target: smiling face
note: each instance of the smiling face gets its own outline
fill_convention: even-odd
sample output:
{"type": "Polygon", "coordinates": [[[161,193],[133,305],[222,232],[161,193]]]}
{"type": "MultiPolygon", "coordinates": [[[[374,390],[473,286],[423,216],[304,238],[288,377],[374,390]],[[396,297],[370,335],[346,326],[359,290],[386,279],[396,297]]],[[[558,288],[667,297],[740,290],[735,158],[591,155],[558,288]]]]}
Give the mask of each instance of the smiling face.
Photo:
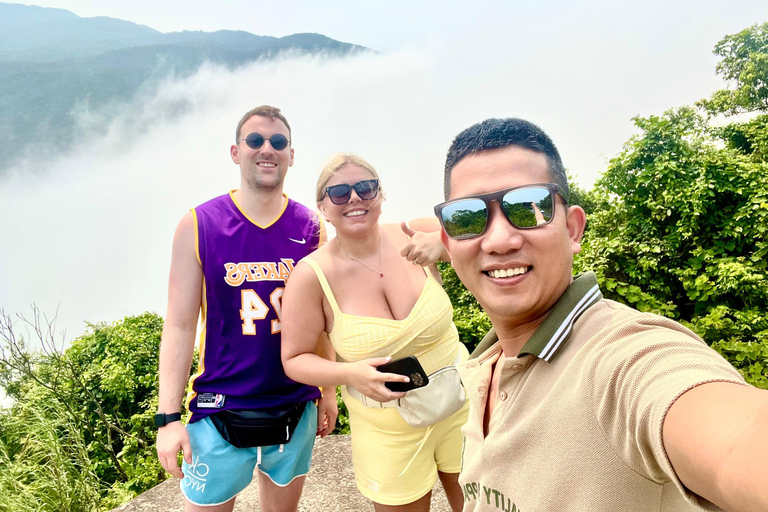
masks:
{"type": "Polygon", "coordinates": [[[270,141],[265,140],[278,133],[284,135],[290,139],[290,132],[283,122],[277,119],[254,115],[243,124],[241,130],[240,141],[235,145],[231,145],[231,156],[233,161],[241,167],[241,188],[246,186],[255,191],[282,191],[282,186],[289,167],[293,165],[294,157],[294,150],[290,145],[284,149],[278,151],[273,148],[270,141]],[[253,132],[259,133],[264,137],[265,141],[261,147],[254,149],[248,146],[245,141],[246,136],[253,132]]]}
{"type": "MultiPolygon", "coordinates": [[[[585,223],[584,211],[578,206],[567,208],[562,198],[558,195],[555,214],[551,223],[532,229],[518,229],[510,224],[496,201],[492,203],[487,230],[478,237],[466,240],[449,240],[443,232],[443,238],[458,276],[483,307],[500,336],[508,332],[514,332],[521,326],[539,325],[572,281],[572,258],[580,249],[580,241],[585,223]]],[[[466,156],[453,167],[450,184],[450,200],[530,184],[551,182],[545,155],[515,145],[466,156]]]]}
{"type": "MultiPolygon", "coordinates": [[[[353,188],[351,192],[350,200],[346,203],[338,205],[334,204],[326,194],[318,203],[318,207],[325,217],[336,229],[337,233],[345,231],[362,231],[377,223],[381,213],[381,194],[370,200],[361,200],[353,188]]],[[[343,184],[353,185],[358,182],[375,178],[371,172],[363,167],[353,164],[348,164],[339,168],[325,183],[325,187],[343,184]]]]}

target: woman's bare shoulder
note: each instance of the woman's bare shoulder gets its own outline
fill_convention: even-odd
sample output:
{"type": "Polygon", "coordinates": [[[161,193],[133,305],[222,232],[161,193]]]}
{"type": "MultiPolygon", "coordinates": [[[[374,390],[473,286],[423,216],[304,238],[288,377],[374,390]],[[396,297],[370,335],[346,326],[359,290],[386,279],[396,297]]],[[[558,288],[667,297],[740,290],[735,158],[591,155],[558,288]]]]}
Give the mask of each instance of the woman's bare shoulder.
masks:
{"type": "Polygon", "coordinates": [[[305,260],[311,260],[319,266],[321,271],[326,275],[332,268],[332,254],[329,246],[331,241],[330,241],[308,255],[296,264],[293,272],[299,272],[299,275],[303,276],[302,280],[306,278],[306,276],[314,276],[314,280],[317,281],[316,274],[315,272],[305,260]]]}
{"type": "Polygon", "coordinates": [[[400,224],[388,223],[384,224],[380,224],[381,232],[393,241],[400,243],[406,241],[408,237],[406,235],[403,231],[400,224]]]}
{"type": "Polygon", "coordinates": [[[303,259],[311,259],[319,265],[324,271],[330,262],[332,257],[331,246],[335,239],[332,239],[308,255],[303,259]]]}

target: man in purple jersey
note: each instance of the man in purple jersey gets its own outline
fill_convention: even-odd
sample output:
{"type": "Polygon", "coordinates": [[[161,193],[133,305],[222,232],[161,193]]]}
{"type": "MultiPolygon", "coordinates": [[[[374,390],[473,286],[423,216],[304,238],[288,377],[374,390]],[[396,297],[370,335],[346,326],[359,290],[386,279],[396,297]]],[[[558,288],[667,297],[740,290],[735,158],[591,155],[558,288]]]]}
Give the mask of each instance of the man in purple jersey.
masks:
{"type": "Polygon", "coordinates": [[[240,166],[241,188],[207,202],[188,212],[180,221],[174,237],[169,284],[169,301],[160,351],[159,374],[160,385],[159,406],[155,421],[158,427],[157,450],[162,467],[181,480],[181,489],[185,496],[185,510],[232,511],[236,495],[250,483],[255,466],[258,470],[259,503],[263,511],[296,511],[316,435],[325,436],[333,430],[338,412],[333,391],[322,398],[319,389],[296,383],[285,376],[280,359],[280,309],[283,288],[296,262],[319,246],[324,235],[318,215],[283,195],[283,181],[294,158],[289,124],[278,108],[263,105],[246,113],[237,126],[235,144],[231,146],[231,159],[240,166]],[[284,444],[238,448],[223,439],[213,422],[223,410],[261,410],[294,405],[303,412],[290,440],[284,444]],[[192,413],[186,427],[179,422],[183,396],[192,361],[197,320],[202,308],[199,369],[190,381],[187,409],[192,413]],[[176,464],[179,450],[185,459],[181,469],[176,464]]]}

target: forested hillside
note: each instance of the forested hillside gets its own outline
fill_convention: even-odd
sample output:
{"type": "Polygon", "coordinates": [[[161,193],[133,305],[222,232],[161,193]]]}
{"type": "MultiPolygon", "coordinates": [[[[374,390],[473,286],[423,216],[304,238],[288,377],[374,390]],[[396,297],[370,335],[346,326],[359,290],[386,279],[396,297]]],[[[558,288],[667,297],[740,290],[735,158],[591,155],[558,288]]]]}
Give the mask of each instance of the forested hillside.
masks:
{"type": "Polygon", "coordinates": [[[768,389],[768,22],[726,37],[716,46],[715,53],[722,59],[716,70],[729,85],[693,107],[673,108],[662,114],[634,119],[640,133],[625,144],[623,152],[612,160],[589,198],[593,204],[582,255],[577,261],[578,270],[595,269],[604,293],[610,298],[681,321],[731,361],[751,384],[768,389]],[[752,114],[748,120],[729,121],[735,114],[752,114]]]}
{"type": "Polygon", "coordinates": [[[339,42],[319,34],[295,34],[280,38],[256,35],[242,31],[192,32],[162,33],[151,28],[126,21],[106,17],[82,18],[66,10],[16,4],[0,3],[0,112],[0,176],[20,158],[25,157],[40,160],[63,153],[84,134],[79,116],[102,109],[118,109],[141,91],[150,92],[168,77],[187,77],[206,62],[233,68],[262,59],[273,59],[284,52],[342,55],[368,50],[361,46],[339,42]],[[37,144],[39,139],[56,140],[56,144],[37,144]]]}

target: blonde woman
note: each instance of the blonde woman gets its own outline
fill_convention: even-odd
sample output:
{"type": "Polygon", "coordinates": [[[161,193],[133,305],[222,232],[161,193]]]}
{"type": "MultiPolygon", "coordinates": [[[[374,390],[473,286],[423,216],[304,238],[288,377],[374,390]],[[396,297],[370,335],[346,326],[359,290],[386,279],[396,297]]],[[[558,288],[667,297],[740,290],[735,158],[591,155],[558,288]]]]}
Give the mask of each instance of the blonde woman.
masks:
{"type": "Polygon", "coordinates": [[[433,486],[439,476],[453,511],[461,511],[463,499],[458,482],[462,436],[460,429],[467,419],[468,406],[427,428],[413,428],[406,423],[395,408],[386,405],[406,394],[388,390],[385,381],[408,382],[408,377],[377,371],[376,366],[409,355],[416,355],[427,374],[468,358],[466,347],[460,343],[452,318],[452,306],[439,281],[439,275],[434,262],[443,251],[435,222],[433,234],[415,233],[405,226],[378,224],[384,195],[377,172],[367,161],[353,154],[337,154],[326,164],[319,178],[317,188],[318,209],[336,229],[336,237],[296,265],[284,292],[282,319],[282,356],[286,374],[298,382],[325,387],[329,393],[338,385],[344,385],[341,393],[349,411],[356,482],[360,492],[374,502],[375,511],[428,511],[433,486]],[[317,341],[325,332],[340,362],[320,358],[315,352],[317,341]]]}

